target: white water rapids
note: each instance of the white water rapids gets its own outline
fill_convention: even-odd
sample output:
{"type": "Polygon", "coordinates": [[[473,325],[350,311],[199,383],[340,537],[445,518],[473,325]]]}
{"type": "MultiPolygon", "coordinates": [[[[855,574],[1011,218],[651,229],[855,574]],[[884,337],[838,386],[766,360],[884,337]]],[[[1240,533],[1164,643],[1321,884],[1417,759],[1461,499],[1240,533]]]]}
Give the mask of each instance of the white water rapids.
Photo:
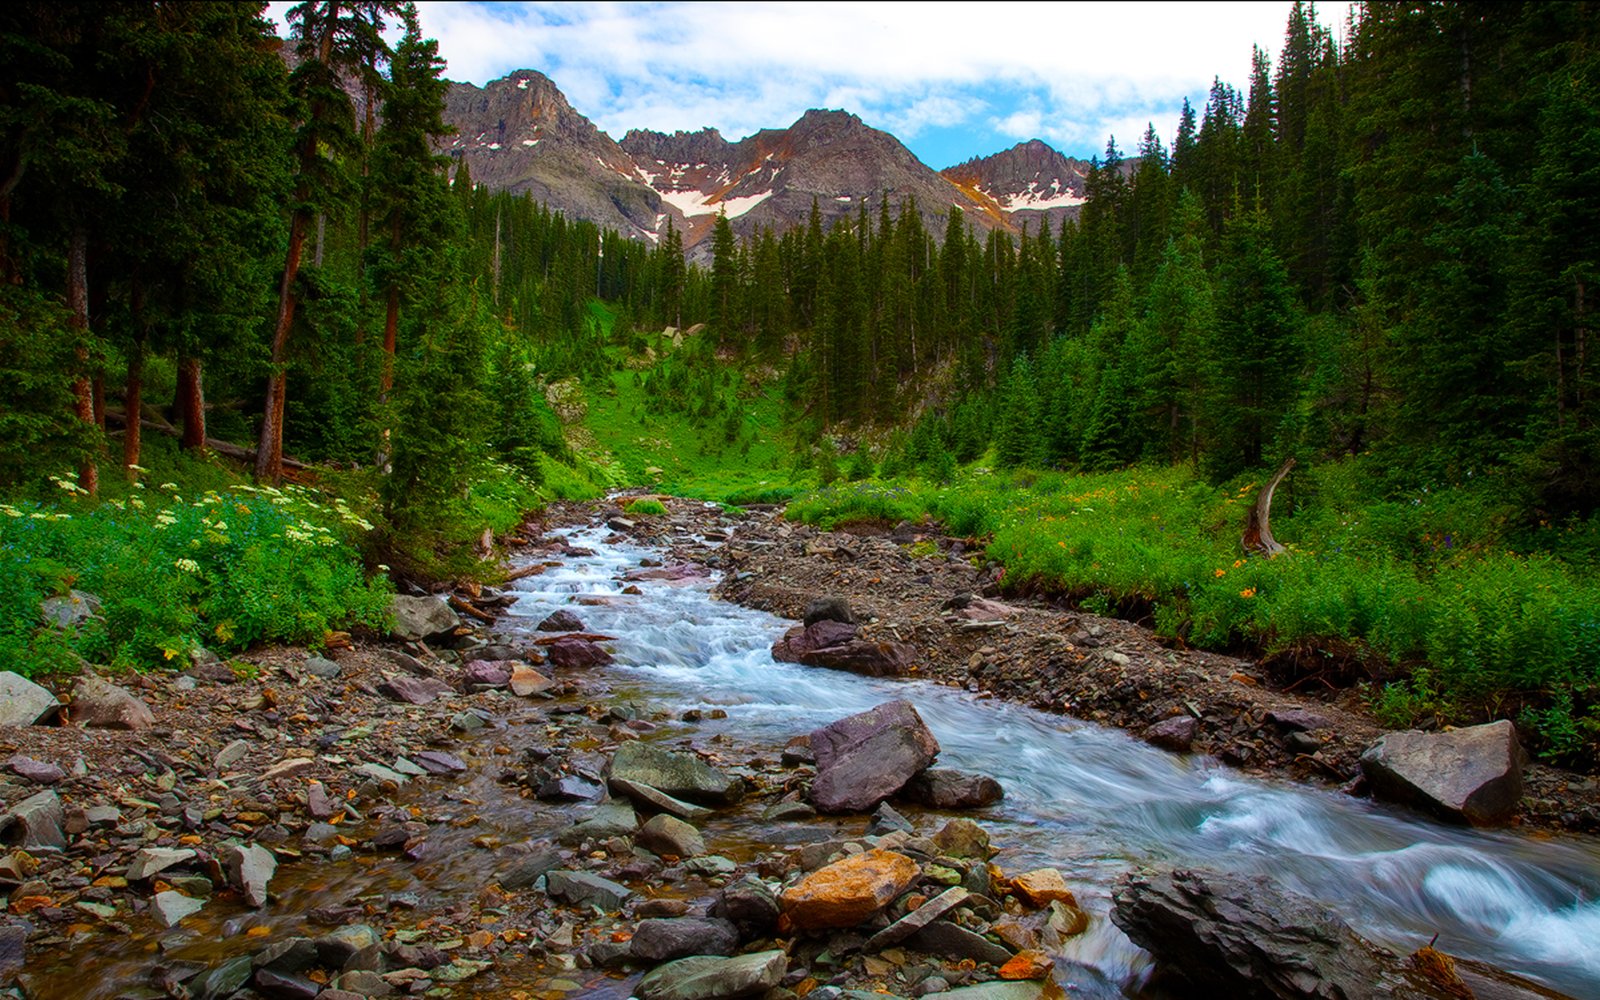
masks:
{"type": "Polygon", "coordinates": [[[596,552],[517,583],[520,596],[503,627],[532,626],[558,607],[576,610],[591,630],[615,636],[616,671],[648,698],[676,708],[723,706],[729,717],[701,727],[780,747],[788,738],[894,697],[912,700],[943,746],[941,765],[991,774],[1006,788],[1004,803],[978,817],[1005,851],[996,860],[1012,871],[1047,863],[1062,869],[1095,919],[1068,955],[1116,981],[1127,981],[1147,960],[1107,919],[1110,888],[1120,873],[1149,861],[1265,875],[1333,907],[1363,934],[1406,954],[1439,935],[1439,949],[1499,965],[1580,997],[1600,997],[1600,845],[1591,839],[1548,839],[1448,827],[1320,788],[1246,776],[1205,758],[1172,756],[1112,729],[974,696],[924,681],[882,680],[772,661],[768,650],[790,622],[712,599],[709,582],[634,581],[643,594],[624,596],[621,575],[658,551],[602,541],[606,531],[573,531],[571,541],[596,552]],[[608,599],[608,603],[572,608],[580,595],[608,599]]]}

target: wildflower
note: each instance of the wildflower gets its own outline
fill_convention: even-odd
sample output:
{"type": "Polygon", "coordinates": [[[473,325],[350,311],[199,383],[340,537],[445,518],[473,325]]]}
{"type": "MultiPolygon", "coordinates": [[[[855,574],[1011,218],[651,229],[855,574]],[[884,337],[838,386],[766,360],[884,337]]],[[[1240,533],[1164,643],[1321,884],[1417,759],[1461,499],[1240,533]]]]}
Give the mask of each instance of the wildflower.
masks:
{"type": "Polygon", "coordinates": [[[1240,596],[1243,598],[1251,598],[1255,596],[1256,592],[1256,588],[1252,587],[1240,591],[1240,596]]]}
{"type": "Polygon", "coordinates": [[[175,491],[179,488],[175,482],[166,482],[161,484],[158,488],[165,491],[175,491]]]}
{"type": "Polygon", "coordinates": [[[174,561],[174,567],[182,571],[190,573],[198,573],[200,569],[199,565],[195,560],[188,558],[180,558],[174,561]]]}
{"type": "Polygon", "coordinates": [[[154,523],[158,529],[163,529],[169,526],[177,523],[177,518],[165,511],[156,516],[154,523]]]}
{"type": "Polygon", "coordinates": [[[1244,559],[1238,559],[1233,563],[1233,567],[1237,569],[1244,565],[1244,559]]]}
{"type": "Polygon", "coordinates": [[[1228,570],[1219,568],[1219,569],[1214,570],[1214,577],[1220,578],[1226,575],[1227,571],[1228,570]]]}

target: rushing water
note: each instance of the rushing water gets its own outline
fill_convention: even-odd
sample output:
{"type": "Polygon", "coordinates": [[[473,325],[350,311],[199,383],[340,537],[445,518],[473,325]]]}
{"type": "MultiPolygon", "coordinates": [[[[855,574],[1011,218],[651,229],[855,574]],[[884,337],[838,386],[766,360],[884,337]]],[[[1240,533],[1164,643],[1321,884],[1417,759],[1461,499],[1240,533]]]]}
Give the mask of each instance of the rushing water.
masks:
{"type": "Polygon", "coordinates": [[[530,628],[551,611],[577,603],[588,628],[615,636],[616,672],[641,694],[671,707],[721,706],[728,718],[701,726],[775,746],[814,727],[896,697],[912,700],[943,746],[941,764],[991,774],[1003,783],[1007,798],[984,816],[1007,869],[1047,863],[1063,869],[1095,919],[1067,956],[1099,969],[1113,980],[1124,981],[1146,964],[1141,953],[1106,920],[1110,889],[1118,875],[1135,864],[1157,862],[1266,874],[1335,908],[1362,933],[1405,953],[1439,935],[1439,948],[1541,979],[1578,997],[1600,997],[1600,846],[1591,840],[1544,839],[1447,827],[1330,791],[1244,775],[1204,758],[1175,756],[1103,727],[971,695],[924,681],[872,679],[773,661],[767,650],[790,622],[712,599],[709,582],[635,582],[643,594],[623,595],[622,574],[656,551],[602,541],[603,531],[573,532],[571,542],[596,552],[521,582],[507,628],[530,628]]]}

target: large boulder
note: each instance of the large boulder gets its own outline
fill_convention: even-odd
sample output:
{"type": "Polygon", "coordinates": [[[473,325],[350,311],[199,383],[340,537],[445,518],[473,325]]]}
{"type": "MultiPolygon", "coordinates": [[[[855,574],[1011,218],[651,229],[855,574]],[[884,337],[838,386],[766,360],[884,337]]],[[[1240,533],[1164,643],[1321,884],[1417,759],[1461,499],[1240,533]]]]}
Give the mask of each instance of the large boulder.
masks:
{"type": "Polygon", "coordinates": [[[66,597],[52,597],[44,600],[41,604],[41,614],[51,626],[62,629],[73,629],[101,614],[102,606],[98,597],[90,593],[71,589],[66,597]]]}
{"type": "Polygon", "coordinates": [[[1505,823],[1516,814],[1523,792],[1521,769],[1524,755],[1511,722],[1503,721],[1439,733],[1408,731],[1388,734],[1361,755],[1361,767],[1376,797],[1413,806],[1453,821],[1478,825],[1505,823]]]}
{"type": "Polygon", "coordinates": [[[423,641],[453,632],[461,623],[459,617],[444,599],[434,596],[421,596],[395,595],[391,600],[390,610],[395,624],[391,635],[403,641],[423,641]]]}
{"type": "Polygon", "coordinates": [[[692,753],[665,750],[638,740],[622,745],[613,757],[608,770],[608,776],[656,789],[674,797],[715,804],[727,804],[737,801],[743,792],[743,782],[705,763],[692,753]]]}
{"type": "Polygon", "coordinates": [[[611,654],[592,641],[570,636],[563,636],[547,648],[547,654],[550,664],[558,668],[574,669],[606,665],[614,662],[611,654]]]}
{"type": "Polygon", "coordinates": [[[793,927],[803,931],[852,927],[868,919],[884,908],[914,882],[921,872],[918,865],[905,855],[879,849],[851,856],[813,872],[781,894],[780,901],[784,915],[793,927]]]}
{"type": "Polygon", "coordinates": [[[818,772],[811,791],[813,803],[823,812],[863,812],[899,792],[913,777],[933,763],[939,751],[939,744],[910,702],[898,699],[845,718],[817,730],[810,735],[810,745],[816,759],[818,772]]]}
{"type": "Polygon", "coordinates": [[[908,644],[896,642],[882,642],[860,637],[858,626],[831,619],[819,619],[810,624],[793,627],[773,646],[771,654],[775,660],[842,670],[867,676],[898,676],[909,673],[915,661],[915,649],[908,644]]]}
{"type": "Polygon", "coordinates": [[[14,725],[19,726],[33,725],[53,715],[59,707],[59,701],[50,691],[13,672],[0,672],[0,726],[14,725]]]}
{"type": "Polygon", "coordinates": [[[559,609],[549,615],[536,626],[537,631],[552,632],[580,632],[584,630],[585,626],[582,620],[572,612],[564,609],[559,609]]]}
{"type": "Polygon", "coordinates": [[[639,923],[630,942],[630,954],[637,959],[653,962],[659,962],[696,955],[728,956],[733,954],[739,943],[738,933],[732,923],[723,919],[686,916],[685,917],[648,919],[639,923]]]}
{"type": "Polygon", "coordinates": [[[147,729],[154,725],[154,716],[147,704],[125,689],[93,675],[85,675],[79,680],[72,693],[71,706],[71,719],[82,726],[137,731],[147,729]]]}
{"type": "Polygon", "coordinates": [[[1375,988],[1394,967],[1393,957],[1378,951],[1358,936],[1331,910],[1307,898],[1285,892],[1268,879],[1199,871],[1165,869],[1136,871],[1122,877],[1113,893],[1112,921],[1137,944],[1152,952],[1161,967],[1180,973],[1202,995],[1327,998],[1375,996],[1375,988]]]}
{"type": "Polygon", "coordinates": [[[1285,890],[1265,877],[1162,868],[1125,874],[1114,889],[1111,919],[1135,943],[1153,953],[1159,975],[1184,980],[1187,990],[1171,989],[1175,995],[1231,996],[1327,1000],[1344,997],[1451,1000],[1475,996],[1511,1000],[1562,997],[1545,988],[1480,962],[1450,957],[1425,949],[1405,960],[1355,933],[1338,915],[1318,902],[1285,890]]]}
{"type": "Polygon", "coordinates": [[[787,955],[780,949],[727,958],[699,956],[685,958],[657,967],[641,979],[635,991],[640,1000],[718,1000],[763,994],[779,984],[787,970],[787,955]]]}
{"type": "Polygon", "coordinates": [[[994,778],[984,775],[943,768],[929,768],[914,777],[901,791],[901,796],[913,802],[930,808],[946,810],[983,808],[999,802],[1004,796],[1003,788],[994,778]]]}
{"type": "Polygon", "coordinates": [[[5,833],[23,849],[29,851],[44,849],[64,849],[67,845],[64,831],[65,811],[61,800],[55,791],[46,789],[21,801],[0,817],[0,833],[5,833]]]}

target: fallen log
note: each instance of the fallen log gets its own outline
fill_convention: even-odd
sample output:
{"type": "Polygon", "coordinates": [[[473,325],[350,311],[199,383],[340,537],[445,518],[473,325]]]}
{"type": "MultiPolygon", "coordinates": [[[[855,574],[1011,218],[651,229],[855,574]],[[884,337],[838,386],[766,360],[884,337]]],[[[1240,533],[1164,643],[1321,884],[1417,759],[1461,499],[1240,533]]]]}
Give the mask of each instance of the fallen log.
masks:
{"type": "Polygon", "coordinates": [[[1258,552],[1271,558],[1288,551],[1283,545],[1275,540],[1270,529],[1270,512],[1274,491],[1296,463],[1292,457],[1285,460],[1281,467],[1263,489],[1259,491],[1255,503],[1251,509],[1241,541],[1243,548],[1248,552],[1258,552]]]}
{"type": "MultiPolygon", "coordinates": [[[[255,449],[247,448],[215,438],[207,437],[204,444],[205,448],[223,455],[249,463],[253,462],[256,454],[255,449]]],[[[181,438],[183,432],[165,421],[143,417],[140,421],[141,426],[155,431],[167,436],[181,438]]],[[[107,409],[106,414],[108,423],[126,426],[126,417],[123,412],[107,409]]],[[[283,467],[302,470],[307,467],[305,463],[285,456],[282,461],[283,467]]]]}

